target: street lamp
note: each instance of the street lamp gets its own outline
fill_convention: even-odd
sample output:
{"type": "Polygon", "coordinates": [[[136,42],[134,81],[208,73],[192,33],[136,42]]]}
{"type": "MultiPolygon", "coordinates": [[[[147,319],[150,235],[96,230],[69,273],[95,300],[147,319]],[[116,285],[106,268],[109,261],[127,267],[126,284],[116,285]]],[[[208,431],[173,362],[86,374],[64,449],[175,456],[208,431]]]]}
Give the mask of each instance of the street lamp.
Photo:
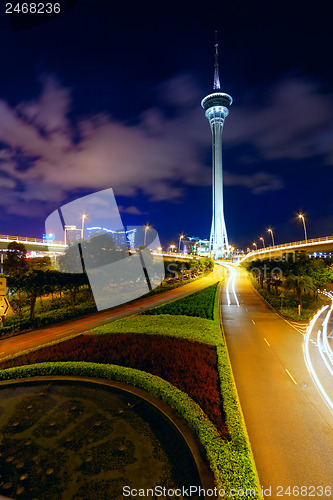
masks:
{"type": "Polygon", "coordinates": [[[86,214],[82,214],[82,221],[81,234],[81,238],[83,241],[84,231],[84,222],[87,216],[86,214]]]}
{"type": "Polygon", "coordinates": [[[258,238],[263,242],[263,248],[265,248],[265,242],[263,237],[258,238]]]}
{"type": "Polygon", "coordinates": [[[181,241],[184,237],[184,235],[180,235],[179,239],[178,252],[179,253],[180,253],[180,249],[181,241]]]}
{"type": "Polygon", "coordinates": [[[150,228],[150,227],[147,223],[144,229],[144,246],[146,246],[146,239],[147,233],[150,228]]]}
{"type": "Polygon", "coordinates": [[[162,247],[158,247],[157,249],[161,254],[162,252],[162,247]]]}
{"type": "Polygon", "coordinates": [[[270,234],[271,232],[272,242],[273,246],[275,246],[273,231],[271,228],[268,228],[267,230],[270,234]]]}
{"type": "Polygon", "coordinates": [[[298,214],[298,218],[301,219],[302,219],[304,230],[305,238],[306,244],[307,242],[307,231],[306,229],[305,218],[303,214],[298,214]]]}
{"type": "Polygon", "coordinates": [[[253,247],[254,245],[256,250],[257,250],[257,245],[254,241],[253,243],[253,247]]]}
{"type": "Polygon", "coordinates": [[[176,247],[176,245],[172,244],[170,246],[171,251],[175,251],[174,250],[176,247]]]}

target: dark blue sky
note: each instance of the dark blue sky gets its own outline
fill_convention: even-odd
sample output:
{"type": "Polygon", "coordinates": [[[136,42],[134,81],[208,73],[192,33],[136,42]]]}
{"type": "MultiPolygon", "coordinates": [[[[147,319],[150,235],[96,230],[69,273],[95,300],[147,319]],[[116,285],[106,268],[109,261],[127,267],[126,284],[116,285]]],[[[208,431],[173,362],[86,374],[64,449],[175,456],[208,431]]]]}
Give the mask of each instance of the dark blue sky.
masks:
{"type": "Polygon", "coordinates": [[[319,2],[310,8],[295,2],[161,2],[121,2],[80,0],[65,15],[35,27],[13,32],[4,11],[0,17],[0,233],[41,237],[46,216],[63,204],[100,189],[113,188],[125,225],[136,225],[148,222],[159,232],[163,244],[175,242],[179,233],[208,237],[211,223],[211,133],[199,101],[212,90],[214,30],[219,32],[222,90],[232,95],[234,101],[224,127],[223,148],[225,216],[230,242],[244,249],[263,235],[269,241],[267,226],[274,227],[276,243],[303,239],[303,227],[294,215],[301,210],[306,214],[309,237],[333,234],[332,197],[333,133],[332,7],[329,2],[319,2]]]}

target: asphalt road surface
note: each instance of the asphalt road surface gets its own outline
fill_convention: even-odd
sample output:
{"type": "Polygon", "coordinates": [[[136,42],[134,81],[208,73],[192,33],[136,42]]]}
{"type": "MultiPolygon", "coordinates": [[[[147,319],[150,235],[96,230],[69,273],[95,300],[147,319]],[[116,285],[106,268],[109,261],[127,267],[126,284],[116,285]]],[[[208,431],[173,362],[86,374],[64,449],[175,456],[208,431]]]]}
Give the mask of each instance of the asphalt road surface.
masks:
{"type": "MultiPolygon", "coordinates": [[[[237,268],[231,271],[236,277],[225,280],[220,299],[223,325],[235,380],[261,484],[265,491],[264,498],[333,498],[333,415],[314,383],[305,363],[303,348],[306,325],[284,320],[267,305],[253,288],[245,271],[237,268]]],[[[332,385],[333,379],[326,374],[326,382],[332,385]]],[[[315,341],[311,343],[312,352],[316,348],[315,341]]]]}
{"type": "Polygon", "coordinates": [[[214,271],[208,275],[173,290],[138,300],[129,304],[124,304],[120,306],[77,319],[71,320],[45,328],[21,334],[13,337],[0,340],[0,360],[8,355],[45,344],[54,340],[65,338],[113,321],[129,316],[185,296],[200,290],[222,279],[226,274],[226,270],[216,265],[214,271]]]}

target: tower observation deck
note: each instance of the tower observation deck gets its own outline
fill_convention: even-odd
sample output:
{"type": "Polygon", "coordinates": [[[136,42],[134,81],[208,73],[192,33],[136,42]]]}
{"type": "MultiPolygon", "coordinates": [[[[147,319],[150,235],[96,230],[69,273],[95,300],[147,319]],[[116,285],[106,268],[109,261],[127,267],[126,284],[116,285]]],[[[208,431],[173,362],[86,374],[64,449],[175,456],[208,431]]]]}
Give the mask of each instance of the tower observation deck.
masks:
{"type": "Polygon", "coordinates": [[[213,91],[202,100],[201,105],[205,111],[205,115],[209,121],[212,133],[212,203],[213,207],[212,216],[212,223],[210,235],[210,248],[214,258],[219,258],[227,255],[229,251],[228,239],[224,217],[223,194],[222,146],[222,134],[224,122],[229,113],[229,108],[233,101],[232,97],[228,94],[221,92],[220,85],[218,57],[218,45],[216,41],[215,47],[214,83],[213,91]]]}

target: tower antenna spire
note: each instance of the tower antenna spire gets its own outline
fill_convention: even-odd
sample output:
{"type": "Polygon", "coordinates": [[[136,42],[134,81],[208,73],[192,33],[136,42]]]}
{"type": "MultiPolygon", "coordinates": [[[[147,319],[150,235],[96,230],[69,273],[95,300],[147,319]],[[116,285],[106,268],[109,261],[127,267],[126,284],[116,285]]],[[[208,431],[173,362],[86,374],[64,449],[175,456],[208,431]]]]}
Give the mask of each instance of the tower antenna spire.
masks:
{"type": "Polygon", "coordinates": [[[221,88],[220,83],[219,72],[218,53],[217,30],[216,32],[215,30],[215,55],[214,74],[214,87],[213,85],[214,90],[217,90],[221,88]]]}

